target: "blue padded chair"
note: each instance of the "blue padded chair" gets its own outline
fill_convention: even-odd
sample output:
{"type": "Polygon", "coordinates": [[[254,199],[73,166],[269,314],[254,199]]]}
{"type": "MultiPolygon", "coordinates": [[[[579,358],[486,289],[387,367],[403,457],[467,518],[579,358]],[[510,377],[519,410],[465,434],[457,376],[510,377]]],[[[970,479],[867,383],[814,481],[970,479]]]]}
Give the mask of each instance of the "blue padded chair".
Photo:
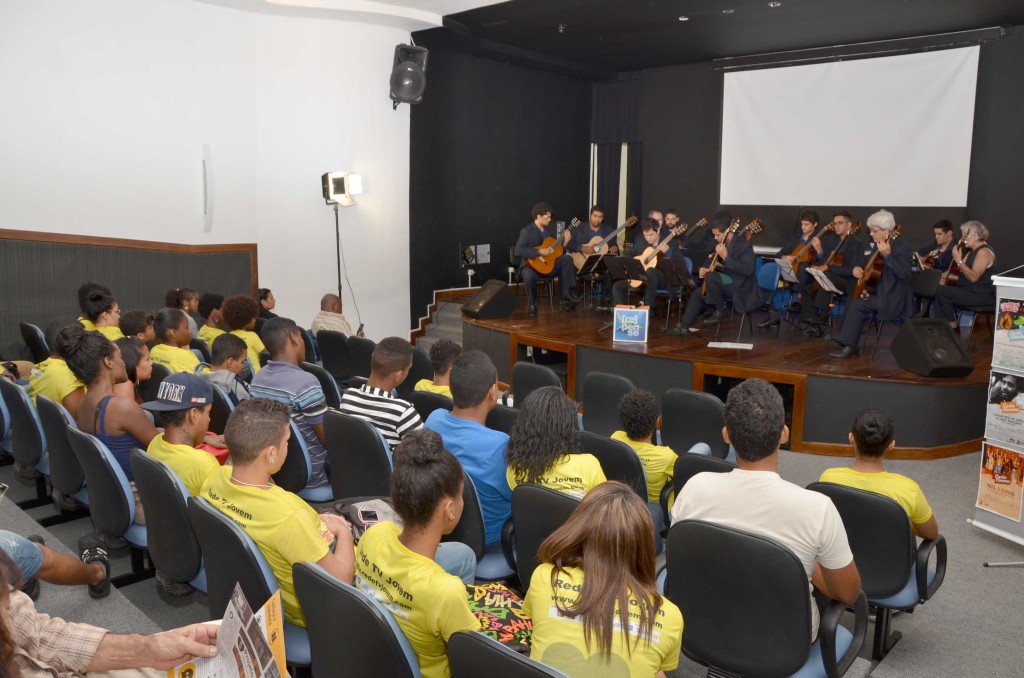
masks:
{"type": "Polygon", "coordinates": [[[514,488],[512,494],[512,531],[510,535],[503,535],[504,541],[510,543],[517,576],[521,587],[525,592],[529,587],[533,573],[538,565],[536,554],[543,541],[566,522],[579,505],[580,499],[553,489],[530,483],[523,483],[514,488]]]}
{"type": "MultiPolygon", "coordinates": [[[[20,322],[19,325],[21,336],[28,346],[32,354],[34,363],[39,363],[50,357],[50,350],[46,342],[44,333],[39,327],[33,324],[25,322],[20,322]]],[[[27,379],[27,374],[23,376],[27,379]]]]}
{"type": "Polygon", "coordinates": [[[476,579],[487,581],[505,580],[514,574],[514,568],[507,558],[506,552],[512,552],[503,536],[504,543],[497,543],[488,549],[486,543],[486,533],[482,510],[474,483],[470,475],[464,474],[464,506],[461,518],[452,533],[444,536],[441,541],[451,541],[463,543],[473,550],[477,558],[476,579]]]}
{"type": "MultiPolygon", "coordinates": [[[[2,395],[0,395],[0,451],[9,455],[12,450],[12,441],[10,431],[10,416],[2,395]]],[[[4,463],[11,463],[12,459],[8,458],[4,463]]]]}
{"type": "Polygon", "coordinates": [[[278,486],[311,502],[328,502],[334,498],[330,483],[313,488],[306,487],[312,473],[312,463],[308,445],[294,420],[289,421],[291,433],[288,442],[288,450],[284,464],[278,472],[272,476],[278,486]]]}
{"type": "Polygon", "coordinates": [[[601,372],[588,372],[583,381],[583,405],[582,424],[584,430],[603,436],[609,436],[620,428],[619,411],[619,404],[623,396],[636,388],[628,378],[620,375],[601,372]]]}
{"type": "Polygon", "coordinates": [[[389,497],[391,490],[392,454],[389,446],[378,429],[362,419],[337,411],[328,411],[324,418],[324,433],[331,467],[340,471],[331,474],[331,487],[335,499],[350,499],[358,497],[389,497]]]}
{"type": "Polygon", "coordinates": [[[418,347],[414,347],[412,365],[406,379],[396,387],[400,398],[410,400],[410,395],[414,392],[415,386],[421,379],[428,379],[432,380],[434,377],[434,372],[427,352],[418,347]]]}
{"type": "Polygon", "coordinates": [[[621,441],[587,431],[579,431],[580,452],[590,453],[597,458],[607,479],[619,481],[629,486],[644,502],[648,501],[648,487],[644,468],[639,456],[631,446],[621,441]]]}
{"type": "Polygon", "coordinates": [[[376,346],[375,342],[366,338],[353,335],[348,337],[348,345],[350,350],[352,361],[352,367],[354,375],[358,377],[369,378],[371,370],[372,355],[376,346]]]}
{"type": "Polygon", "coordinates": [[[231,399],[226,392],[222,390],[219,386],[213,385],[213,394],[209,425],[208,430],[217,434],[223,434],[226,427],[227,421],[235,407],[231,399]]]}
{"type": "Polygon", "coordinates": [[[480,676],[495,675],[504,678],[567,678],[567,674],[545,665],[509,648],[481,633],[460,631],[453,634],[449,640],[448,655],[453,678],[476,678],[480,676]]]}
{"type": "Polygon", "coordinates": [[[53,488],[62,494],[71,496],[83,505],[88,505],[88,494],[84,474],[70,445],[67,428],[78,428],[77,424],[63,405],[50,400],[40,393],[36,399],[38,413],[47,441],[50,469],[50,481],[53,488]]]}
{"type": "Polygon", "coordinates": [[[727,455],[730,447],[722,437],[722,430],[725,426],[724,413],[724,403],[712,394],[680,388],[670,388],[665,391],[662,400],[662,423],[661,436],[662,444],[669,446],[678,454],[682,454],[698,443],[704,443],[710,446],[712,456],[723,460],[727,455]]]}
{"type": "Polygon", "coordinates": [[[295,563],[292,570],[296,593],[307,620],[313,678],[361,678],[365,676],[386,676],[390,678],[420,678],[419,661],[411,645],[392,615],[375,597],[339,580],[314,563],[295,563]]]}
{"type": "MultiPolygon", "coordinates": [[[[201,498],[190,497],[188,501],[190,519],[203,553],[208,585],[207,600],[211,618],[218,619],[222,618],[236,585],[240,586],[243,594],[252,609],[256,612],[279,588],[277,579],[259,548],[247,534],[232,520],[201,498]]],[[[283,621],[287,664],[297,667],[308,667],[311,661],[310,642],[306,629],[283,621]]]]}
{"type": "Polygon", "coordinates": [[[341,394],[337,381],[332,377],[330,373],[322,367],[309,361],[303,361],[299,366],[304,371],[311,374],[316,377],[324,393],[327,406],[331,409],[336,409],[340,408],[341,394]]]}
{"type": "Polygon", "coordinates": [[[438,409],[443,409],[450,412],[454,407],[452,399],[440,394],[422,390],[420,391],[413,391],[406,399],[413,405],[421,419],[425,422],[428,416],[434,411],[438,409]]]}
{"type": "Polygon", "coordinates": [[[499,403],[487,416],[485,423],[487,428],[509,434],[518,416],[518,409],[505,405],[499,403]]]}
{"type": "Polygon", "coordinates": [[[302,333],[302,337],[305,350],[305,358],[306,362],[312,363],[317,365],[321,364],[316,345],[311,330],[299,327],[302,333]]]}
{"type": "Polygon", "coordinates": [[[561,380],[556,373],[547,366],[525,361],[518,361],[513,365],[511,386],[514,406],[520,406],[527,396],[536,389],[547,386],[555,386],[562,389],[561,380]]]}
{"type": "Polygon", "coordinates": [[[40,474],[36,479],[36,498],[19,502],[18,506],[23,509],[36,508],[50,504],[51,500],[48,484],[50,465],[47,453],[47,441],[39,414],[25,390],[6,379],[0,379],[0,396],[5,404],[10,423],[12,452],[15,462],[28,469],[33,469],[40,474]]]}

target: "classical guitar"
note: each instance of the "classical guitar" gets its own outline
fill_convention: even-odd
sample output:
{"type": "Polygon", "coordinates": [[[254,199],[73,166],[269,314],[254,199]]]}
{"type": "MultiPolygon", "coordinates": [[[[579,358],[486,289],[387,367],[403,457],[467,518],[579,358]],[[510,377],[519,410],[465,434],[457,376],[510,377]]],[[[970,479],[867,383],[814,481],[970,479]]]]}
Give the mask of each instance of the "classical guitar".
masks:
{"type": "MultiPolygon", "coordinates": [[[[741,235],[749,238],[764,231],[764,226],[759,218],[756,218],[741,230],[741,235]]],[[[726,232],[725,236],[722,243],[727,245],[730,240],[739,230],[739,220],[734,218],[726,232]]],[[[721,268],[724,269],[724,262],[721,261],[716,246],[716,251],[707,268],[707,272],[711,272],[721,268]]],[[[707,290],[707,276],[705,275],[704,282],[702,289],[702,294],[706,294],[707,290]]]]}
{"type": "MultiPolygon", "coordinates": [[[[950,264],[949,268],[944,272],[940,278],[939,285],[956,286],[961,273],[961,264],[959,264],[953,259],[950,264]]],[[[955,247],[963,250],[965,246],[965,238],[961,238],[955,247]]]]}
{"type": "MultiPolygon", "coordinates": [[[[863,273],[861,277],[857,282],[854,291],[853,298],[858,299],[866,299],[876,287],[881,278],[884,265],[883,260],[876,245],[876,249],[871,254],[863,267],[863,273]]],[[[887,241],[892,241],[898,238],[901,226],[897,224],[887,237],[887,241]]]]}
{"type": "Polygon", "coordinates": [[[855,222],[846,235],[842,237],[837,245],[823,263],[827,266],[835,265],[836,266],[842,266],[844,262],[844,255],[840,251],[843,245],[846,241],[848,237],[855,236],[859,231],[861,227],[861,222],[855,222]]]}
{"type": "MultiPolygon", "coordinates": [[[[633,257],[639,261],[645,270],[656,267],[658,262],[658,256],[661,252],[661,246],[666,245],[677,236],[686,233],[689,229],[695,232],[705,226],[709,220],[705,217],[703,217],[691,227],[684,222],[675,228],[670,230],[668,235],[656,245],[649,246],[640,255],[633,257]]],[[[637,288],[644,282],[639,280],[630,280],[630,287],[637,288]]]]}
{"type": "Polygon", "coordinates": [[[799,272],[799,268],[803,265],[809,265],[814,261],[815,252],[811,243],[815,239],[819,239],[827,232],[834,230],[834,223],[830,222],[815,233],[807,242],[800,245],[789,255],[792,259],[792,267],[795,275],[799,272]]]}
{"type": "MultiPolygon", "coordinates": [[[[526,259],[526,263],[534,270],[541,275],[549,275],[554,269],[555,262],[564,252],[562,243],[564,238],[564,231],[562,237],[557,238],[553,237],[545,238],[543,242],[537,246],[537,250],[543,250],[550,247],[554,248],[550,254],[546,255],[542,255],[532,258],[526,259]]],[[[567,227],[565,232],[570,232],[574,229],[581,223],[579,218],[574,217],[567,227]]]]}
{"type": "MultiPolygon", "coordinates": [[[[584,246],[590,246],[593,250],[593,254],[605,256],[609,249],[609,244],[616,236],[627,228],[635,224],[637,220],[637,216],[632,216],[624,223],[620,226],[603,238],[600,236],[595,236],[584,246]]],[[[585,254],[582,252],[571,253],[576,269],[580,270],[590,255],[585,254]]]]}

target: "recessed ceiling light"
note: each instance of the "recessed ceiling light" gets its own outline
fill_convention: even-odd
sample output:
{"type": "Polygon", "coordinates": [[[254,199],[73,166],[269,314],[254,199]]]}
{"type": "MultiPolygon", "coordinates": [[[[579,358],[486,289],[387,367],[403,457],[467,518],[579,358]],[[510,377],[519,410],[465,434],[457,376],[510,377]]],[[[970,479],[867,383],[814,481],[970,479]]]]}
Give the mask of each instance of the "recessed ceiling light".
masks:
{"type": "Polygon", "coordinates": [[[690,17],[686,16],[681,16],[677,19],[680,21],[688,21],[690,17]]]}
{"type": "Polygon", "coordinates": [[[781,6],[783,2],[777,1],[772,1],[774,2],[769,2],[768,5],[771,8],[777,8],[781,6]]]}
{"type": "Polygon", "coordinates": [[[731,14],[735,11],[732,9],[723,9],[722,12],[724,14],[731,14]]]}

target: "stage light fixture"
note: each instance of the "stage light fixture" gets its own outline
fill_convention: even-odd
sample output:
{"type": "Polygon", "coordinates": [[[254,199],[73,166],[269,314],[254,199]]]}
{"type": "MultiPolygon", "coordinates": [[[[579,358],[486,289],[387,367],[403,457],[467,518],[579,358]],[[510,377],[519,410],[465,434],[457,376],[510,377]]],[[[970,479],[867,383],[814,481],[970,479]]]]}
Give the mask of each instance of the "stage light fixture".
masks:
{"type": "Polygon", "coordinates": [[[323,196],[327,204],[340,204],[345,207],[353,206],[357,203],[353,196],[362,194],[362,179],[359,173],[343,171],[326,173],[322,175],[322,186],[323,196]]]}

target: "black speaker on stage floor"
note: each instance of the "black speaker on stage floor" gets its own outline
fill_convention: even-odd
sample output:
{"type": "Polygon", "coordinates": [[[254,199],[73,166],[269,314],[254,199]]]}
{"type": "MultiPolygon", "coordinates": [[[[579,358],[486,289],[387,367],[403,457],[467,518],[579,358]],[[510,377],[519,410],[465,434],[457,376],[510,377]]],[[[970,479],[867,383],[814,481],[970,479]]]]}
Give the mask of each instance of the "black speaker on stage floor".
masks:
{"type": "Polygon", "coordinates": [[[462,313],[472,318],[481,320],[503,318],[511,316],[516,306],[516,299],[514,291],[502,281],[493,279],[486,282],[475,296],[462,306],[462,313]]]}
{"type": "Polygon", "coordinates": [[[919,318],[909,320],[898,332],[891,345],[891,351],[900,368],[927,377],[958,377],[968,375],[974,368],[957,335],[943,319],[919,318]]]}

